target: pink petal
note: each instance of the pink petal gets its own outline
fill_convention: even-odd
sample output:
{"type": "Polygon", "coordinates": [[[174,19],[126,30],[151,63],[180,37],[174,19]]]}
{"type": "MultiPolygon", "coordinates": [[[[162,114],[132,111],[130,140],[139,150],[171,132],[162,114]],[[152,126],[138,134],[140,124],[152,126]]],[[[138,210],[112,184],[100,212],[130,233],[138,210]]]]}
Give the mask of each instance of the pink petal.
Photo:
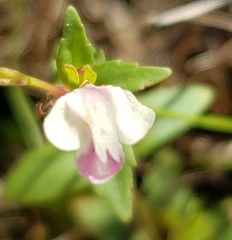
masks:
{"type": "Polygon", "coordinates": [[[124,154],[122,151],[120,159],[115,160],[111,155],[107,149],[107,151],[106,156],[107,154],[107,159],[106,163],[104,163],[100,160],[95,151],[93,142],[91,142],[84,152],[81,153],[77,159],[77,168],[79,173],[88,180],[94,184],[101,184],[107,182],[119,172],[124,162],[124,154]]]}

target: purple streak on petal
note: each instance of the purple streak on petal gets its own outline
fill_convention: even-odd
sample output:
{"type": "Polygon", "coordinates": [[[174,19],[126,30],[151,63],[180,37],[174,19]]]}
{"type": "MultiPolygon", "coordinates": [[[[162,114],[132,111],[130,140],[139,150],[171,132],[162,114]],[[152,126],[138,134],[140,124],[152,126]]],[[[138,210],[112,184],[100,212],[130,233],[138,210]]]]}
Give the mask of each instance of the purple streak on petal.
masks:
{"type": "Polygon", "coordinates": [[[122,167],[122,166],[124,162],[124,153],[122,152],[121,156],[119,161],[115,161],[108,151],[107,149],[107,162],[103,163],[96,154],[94,149],[94,145],[93,142],[91,142],[86,152],[84,152],[78,157],[77,162],[77,168],[80,174],[88,180],[94,184],[100,184],[104,183],[108,181],[117,174],[122,167]]]}

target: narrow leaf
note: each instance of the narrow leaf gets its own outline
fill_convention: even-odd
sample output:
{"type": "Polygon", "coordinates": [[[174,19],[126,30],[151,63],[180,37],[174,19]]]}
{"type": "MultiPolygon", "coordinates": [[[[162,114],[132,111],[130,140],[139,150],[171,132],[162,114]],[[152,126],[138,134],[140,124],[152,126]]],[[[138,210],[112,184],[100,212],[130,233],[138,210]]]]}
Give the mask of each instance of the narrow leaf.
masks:
{"type": "Polygon", "coordinates": [[[106,199],[116,213],[122,220],[127,221],[131,218],[132,214],[132,200],[133,180],[132,167],[128,165],[126,160],[122,170],[111,180],[108,182],[104,184],[98,185],[93,185],[94,190],[101,196],[106,199]]]}
{"type": "Polygon", "coordinates": [[[26,204],[41,204],[57,200],[64,196],[81,191],[84,188],[90,184],[86,181],[77,173],[75,163],[75,153],[71,152],[63,152],[58,150],[49,144],[43,146],[34,150],[29,151],[22,156],[8,174],[6,178],[6,183],[4,191],[4,198],[8,200],[17,201],[26,204]]]}

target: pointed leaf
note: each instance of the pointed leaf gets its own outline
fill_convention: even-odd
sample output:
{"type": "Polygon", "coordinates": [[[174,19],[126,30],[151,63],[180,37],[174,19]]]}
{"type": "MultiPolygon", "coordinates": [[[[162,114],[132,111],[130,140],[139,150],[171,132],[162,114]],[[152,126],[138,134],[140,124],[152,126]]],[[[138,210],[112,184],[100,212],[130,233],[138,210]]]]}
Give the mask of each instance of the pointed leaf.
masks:
{"type": "Polygon", "coordinates": [[[70,64],[77,68],[82,67],[87,64],[92,65],[94,60],[93,56],[94,52],[92,47],[86,35],[85,29],[82,23],[78,14],[74,8],[70,6],[67,8],[65,16],[63,33],[63,37],[61,41],[56,61],[59,75],[63,82],[67,85],[68,81],[68,76],[64,68],[64,64],[70,64]]]}
{"type": "Polygon", "coordinates": [[[133,180],[132,167],[128,165],[126,160],[122,170],[111,180],[108,182],[104,184],[98,185],[93,185],[94,190],[101,196],[107,200],[112,207],[116,213],[122,220],[127,221],[131,218],[132,214],[132,200],[133,180]]]}
{"type": "Polygon", "coordinates": [[[38,204],[45,203],[56,200],[64,196],[81,191],[84,188],[90,184],[77,173],[75,163],[75,152],[63,152],[58,150],[49,144],[43,146],[34,150],[29,151],[23,155],[12,169],[7,176],[4,194],[4,198],[8,200],[17,201],[27,204],[38,204]]]}
{"type": "Polygon", "coordinates": [[[171,74],[171,70],[169,68],[157,67],[146,67],[140,66],[135,63],[123,63],[118,60],[112,60],[114,61],[109,61],[94,65],[93,68],[97,75],[97,79],[95,84],[98,85],[107,84],[115,86],[120,86],[121,88],[129,90],[133,92],[142,90],[148,87],[156,84],[161,81],[165,79],[171,74]]]}

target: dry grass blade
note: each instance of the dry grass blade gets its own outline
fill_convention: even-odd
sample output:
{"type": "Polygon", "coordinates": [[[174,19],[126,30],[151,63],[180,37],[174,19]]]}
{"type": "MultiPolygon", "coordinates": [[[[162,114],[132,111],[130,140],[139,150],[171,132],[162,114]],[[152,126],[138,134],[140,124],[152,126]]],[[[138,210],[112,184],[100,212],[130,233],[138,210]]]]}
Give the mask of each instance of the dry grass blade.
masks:
{"type": "Polygon", "coordinates": [[[214,67],[221,66],[230,66],[231,68],[232,57],[231,59],[232,44],[232,40],[230,40],[223,44],[221,48],[217,50],[205,52],[193,58],[187,62],[186,66],[188,71],[192,73],[194,73],[206,70],[214,67]]]}
{"type": "Polygon", "coordinates": [[[222,7],[231,3],[231,0],[216,0],[206,1],[202,0],[200,1],[195,1],[188,4],[183,5],[167,11],[158,15],[149,17],[148,19],[148,23],[152,25],[160,26],[167,26],[175,24],[181,22],[190,20],[201,15],[222,7]]]}
{"type": "Polygon", "coordinates": [[[198,17],[193,19],[192,22],[210,27],[212,27],[232,32],[232,16],[229,14],[216,11],[216,12],[209,13],[198,17]]]}

